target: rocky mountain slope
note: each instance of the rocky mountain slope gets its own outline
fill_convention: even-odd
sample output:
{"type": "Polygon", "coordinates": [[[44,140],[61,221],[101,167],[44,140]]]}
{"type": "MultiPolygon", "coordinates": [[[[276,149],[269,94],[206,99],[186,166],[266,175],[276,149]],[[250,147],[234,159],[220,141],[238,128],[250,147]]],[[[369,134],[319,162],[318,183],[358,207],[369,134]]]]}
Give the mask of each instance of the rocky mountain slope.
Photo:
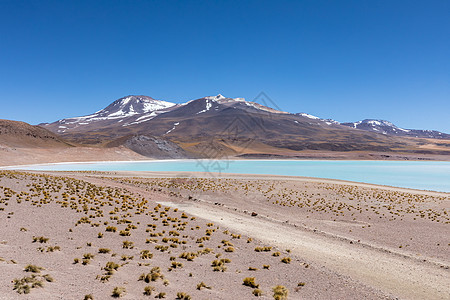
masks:
{"type": "Polygon", "coordinates": [[[115,101],[105,108],[95,113],[89,115],[78,117],[64,119],[51,123],[45,123],[40,125],[55,133],[64,135],[66,133],[82,132],[93,131],[105,128],[124,127],[148,121],[156,116],[169,110],[176,105],[173,103],[157,100],[147,96],[126,96],[115,101]]]}
{"type": "MultiPolygon", "coordinates": [[[[408,138],[412,135],[401,136],[390,132],[406,132],[397,127],[386,127],[375,130],[366,130],[359,124],[352,126],[331,120],[326,120],[304,113],[292,114],[239,98],[229,98],[220,95],[205,97],[178,104],[157,100],[144,96],[128,96],[120,99],[96,113],[86,116],[61,120],[48,124],[40,125],[72,142],[85,144],[108,145],[112,141],[126,143],[142,144],[139,136],[175,144],[194,157],[220,157],[230,155],[243,155],[260,153],[264,149],[265,153],[282,149],[289,151],[370,151],[386,152],[396,151],[443,154],[450,150],[445,146],[422,148],[428,141],[408,138]],[[132,143],[128,137],[135,137],[132,143]]],[[[153,142],[151,148],[155,150],[160,144],[153,142]]],[[[143,152],[141,144],[139,151],[143,152]]]]}

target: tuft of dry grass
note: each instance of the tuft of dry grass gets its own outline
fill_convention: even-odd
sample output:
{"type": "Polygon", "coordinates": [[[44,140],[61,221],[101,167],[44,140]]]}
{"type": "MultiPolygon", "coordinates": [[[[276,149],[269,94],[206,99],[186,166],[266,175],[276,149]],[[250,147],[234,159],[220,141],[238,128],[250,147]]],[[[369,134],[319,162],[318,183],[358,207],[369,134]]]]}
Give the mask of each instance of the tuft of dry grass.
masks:
{"type": "Polygon", "coordinates": [[[110,253],[111,251],[111,249],[107,248],[99,248],[98,253],[105,254],[110,253]]]}
{"type": "Polygon", "coordinates": [[[291,258],[289,257],[285,257],[281,259],[281,262],[288,264],[291,262],[291,258]]]}
{"type": "Polygon", "coordinates": [[[112,297],[118,298],[123,296],[125,294],[126,290],[124,287],[115,287],[112,292],[112,297]]]}
{"type": "Polygon", "coordinates": [[[199,283],[196,288],[198,289],[196,290],[201,290],[202,288],[211,289],[211,287],[206,285],[203,281],[199,283]]]}
{"type": "Polygon", "coordinates": [[[254,288],[258,288],[259,286],[260,285],[255,283],[255,278],[253,277],[247,277],[243,279],[243,285],[248,286],[254,288]]]}
{"type": "Polygon", "coordinates": [[[25,272],[40,273],[42,269],[43,271],[44,269],[44,268],[36,266],[37,265],[28,264],[24,269],[25,272]]]}
{"type": "Polygon", "coordinates": [[[155,288],[149,285],[145,287],[144,290],[143,294],[147,296],[150,296],[155,289],[155,288]]]}
{"type": "Polygon", "coordinates": [[[262,296],[262,290],[258,289],[254,289],[252,293],[253,295],[258,297],[261,296],[262,296]]]}
{"type": "Polygon", "coordinates": [[[178,292],[177,294],[177,298],[175,299],[182,300],[190,300],[192,299],[191,296],[183,292],[178,292]]]}
{"type": "Polygon", "coordinates": [[[279,285],[278,285],[273,288],[272,287],[273,294],[274,292],[273,296],[275,300],[284,300],[288,299],[288,290],[285,286],[279,285]]]}

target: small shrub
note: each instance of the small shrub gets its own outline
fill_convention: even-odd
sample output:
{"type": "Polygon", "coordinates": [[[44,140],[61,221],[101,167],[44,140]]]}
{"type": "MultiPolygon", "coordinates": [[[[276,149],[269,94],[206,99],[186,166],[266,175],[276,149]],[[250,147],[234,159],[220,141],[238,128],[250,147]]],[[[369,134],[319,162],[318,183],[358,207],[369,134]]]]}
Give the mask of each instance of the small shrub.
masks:
{"type": "Polygon", "coordinates": [[[107,275],[111,275],[115,272],[113,271],[117,271],[120,266],[119,264],[112,262],[107,262],[105,267],[103,268],[106,272],[107,275]]]}
{"type": "Polygon", "coordinates": [[[282,253],[279,252],[275,252],[271,255],[275,257],[281,256],[279,255],[282,253]]]}
{"type": "Polygon", "coordinates": [[[277,300],[283,300],[287,299],[288,295],[288,290],[286,287],[279,285],[277,286],[275,286],[272,290],[274,294],[273,295],[274,299],[277,300]]]}
{"type": "Polygon", "coordinates": [[[93,259],[94,257],[94,255],[90,253],[85,253],[83,256],[84,259],[93,259]]]}
{"type": "Polygon", "coordinates": [[[177,294],[177,298],[175,299],[184,300],[191,300],[191,296],[183,292],[178,292],[177,294]]]}
{"type": "Polygon", "coordinates": [[[219,272],[225,272],[227,269],[227,267],[223,265],[219,266],[215,266],[213,267],[213,271],[217,272],[221,271],[219,272]]]}
{"type": "Polygon", "coordinates": [[[147,283],[148,283],[151,281],[155,281],[158,279],[162,279],[165,277],[160,273],[161,271],[159,267],[155,267],[153,268],[152,268],[150,273],[146,274],[145,273],[141,274],[138,280],[141,281],[141,280],[147,283]]]}
{"type": "Polygon", "coordinates": [[[135,257],[133,256],[121,255],[121,260],[125,261],[127,260],[131,260],[135,257]]]}
{"type": "Polygon", "coordinates": [[[111,249],[107,248],[99,248],[98,252],[102,254],[106,254],[111,252],[111,249]]]}
{"type": "Polygon", "coordinates": [[[254,250],[257,252],[270,252],[272,249],[272,247],[256,247],[254,250]]]}
{"type": "Polygon", "coordinates": [[[31,289],[44,286],[44,280],[48,282],[52,282],[53,278],[49,275],[40,276],[40,275],[33,274],[30,276],[26,276],[22,278],[13,280],[13,290],[20,294],[26,294],[30,293],[31,289]]]}
{"type": "Polygon", "coordinates": [[[223,250],[226,252],[234,252],[235,250],[235,248],[233,247],[228,247],[223,250]]]}
{"type": "Polygon", "coordinates": [[[107,226],[106,229],[106,231],[111,232],[116,232],[117,230],[117,228],[113,226],[107,226]]]}
{"type": "Polygon", "coordinates": [[[13,290],[16,290],[17,293],[22,294],[29,294],[31,290],[31,286],[28,284],[31,280],[30,281],[31,277],[23,277],[25,278],[18,279],[14,279],[13,281],[14,285],[13,290]]]}
{"type": "Polygon", "coordinates": [[[149,285],[145,287],[144,290],[143,294],[147,296],[150,296],[155,289],[155,288],[149,285]]]}
{"type": "Polygon", "coordinates": [[[109,281],[110,277],[111,279],[111,275],[102,275],[104,276],[100,276],[100,278],[99,278],[101,282],[104,282],[109,281]]]}
{"type": "Polygon", "coordinates": [[[38,237],[33,236],[33,243],[37,242],[42,243],[48,243],[46,242],[50,239],[49,238],[43,237],[44,236],[38,237]]]}
{"type": "Polygon", "coordinates": [[[174,261],[171,262],[171,267],[172,269],[181,268],[183,267],[183,263],[178,262],[174,261]]]}
{"type": "Polygon", "coordinates": [[[130,231],[125,230],[121,230],[119,233],[120,236],[130,236],[131,235],[130,231]]]}
{"type": "Polygon", "coordinates": [[[47,247],[46,253],[47,252],[61,251],[60,250],[60,246],[51,246],[47,247]]]}
{"type": "Polygon", "coordinates": [[[153,255],[149,250],[142,250],[140,253],[141,260],[142,259],[150,259],[154,256],[153,255]]]}
{"type": "Polygon", "coordinates": [[[185,259],[189,261],[193,261],[197,256],[197,253],[191,252],[184,252],[178,257],[185,259]]]}
{"type": "Polygon", "coordinates": [[[40,271],[44,269],[44,268],[29,264],[24,268],[24,270],[25,272],[40,273],[40,271]]]}
{"type": "Polygon", "coordinates": [[[112,297],[118,298],[123,296],[125,294],[126,290],[124,287],[115,287],[112,292],[112,297]]]}
{"type": "Polygon", "coordinates": [[[133,249],[134,247],[134,243],[130,241],[129,241],[125,240],[127,241],[123,241],[123,245],[122,245],[124,249],[133,249]]]}
{"type": "Polygon", "coordinates": [[[243,279],[243,285],[248,286],[254,288],[258,288],[259,286],[260,285],[255,283],[255,278],[253,277],[247,277],[243,279]]]}
{"type": "Polygon", "coordinates": [[[88,294],[84,296],[84,300],[94,300],[94,298],[92,294],[88,294]]]}
{"type": "Polygon", "coordinates": [[[289,257],[285,257],[281,259],[281,262],[288,264],[291,262],[291,258],[289,257]]]}
{"type": "Polygon", "coordinates": [[[201,283],[197,284],[197,290],[201,290],[203,288],[210,289],[212,288],[208,286],[203,282],[199,282],[201,283]]]}
{"type": "Polygon", "coordinates": [[[252,293],[253,295],[258,297],[261,296],[262,296],[262,290],[258,289],[254,289],[252,293]]]}

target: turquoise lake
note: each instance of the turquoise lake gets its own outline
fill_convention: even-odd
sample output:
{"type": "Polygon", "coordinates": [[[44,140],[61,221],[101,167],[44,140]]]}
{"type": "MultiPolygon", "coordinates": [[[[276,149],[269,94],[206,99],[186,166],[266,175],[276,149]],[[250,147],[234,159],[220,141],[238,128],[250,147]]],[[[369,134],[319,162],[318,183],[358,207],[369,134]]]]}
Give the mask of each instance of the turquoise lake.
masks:
{"type": "Polygon", "coordinates": [[[216,172],[218,177],[223,173],[258,174],[300,176],[335,179],[417,189],[450,192],[450,162],[412,161],[337,161],[315,160],[310,161],[304,160],[178,160],[168,160],[166,161],[124,162],[109,162],[61,164],[35,165],[16,167],[10,169],[79,171],[85,170],[90,171],[169,171],[182,173],[191,171],[196,172],[216,172]]]}

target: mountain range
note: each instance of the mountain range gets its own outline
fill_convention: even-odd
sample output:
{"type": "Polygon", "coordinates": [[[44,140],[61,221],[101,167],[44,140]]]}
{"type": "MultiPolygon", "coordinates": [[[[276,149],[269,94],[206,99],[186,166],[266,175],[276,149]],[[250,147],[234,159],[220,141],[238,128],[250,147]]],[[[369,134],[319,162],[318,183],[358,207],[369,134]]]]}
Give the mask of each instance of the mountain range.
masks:
{"type": "Polygon", "coordinates": [[[366,119],[361,121],[350,123],[339,123],[342,125],[358,129],[396,136],[414,137],[419,138],[447,139],[450,139],[450,134],[448,134],[433,130],[427,130],[407,129],[401,128],[388,121],[384,120],[366,119]]]}
{"type": "Polygon", "coordinates": [[[178,104],[154,99],[147,96],[129,96],[118,99],[104,109],[90,115],[63,119],[50,123],[44,123],[39,125],[73,144],[90,145],[105,147],[124,145],[148,157],[159,148],[166,148],[168,153],[176,153],[175,157],[201,157],[244,156],[283,152],[292,154],[297,151],[375,151],[384,152],[445,153],[450,150],[445,143],[430,150],[425,145],[431,143],[427,139],[450,140],[449,134],[428,130],[416,130],[400,128],[387,121],[369,119],[352,123],[342,123],[329,119],[323,119],[304,113],[289,113],[240,98],[230,98],[220,95],[205,97],[178,104]]]}

